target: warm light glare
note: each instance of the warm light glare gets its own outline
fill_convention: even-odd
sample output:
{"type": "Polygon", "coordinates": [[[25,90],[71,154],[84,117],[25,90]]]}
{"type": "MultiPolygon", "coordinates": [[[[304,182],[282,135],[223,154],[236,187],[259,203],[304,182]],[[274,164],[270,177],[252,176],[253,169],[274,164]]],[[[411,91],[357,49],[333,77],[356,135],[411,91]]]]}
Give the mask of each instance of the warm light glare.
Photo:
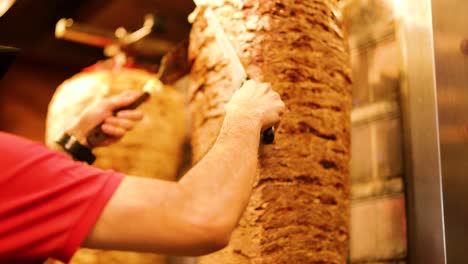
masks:
{"type": "Polygon", "coordinates": [[[0,0],[0,17],[4,15],[10,8],[15,2],[17,0],[0,0]]]}
{"type": "Polygon", "coordinates": [[[407,1],[405,0],[394,0],[394,15],[395,19],[398,19],[404,16],[405,12],[404,9],[405,11],[404,1],[407,1]]]}

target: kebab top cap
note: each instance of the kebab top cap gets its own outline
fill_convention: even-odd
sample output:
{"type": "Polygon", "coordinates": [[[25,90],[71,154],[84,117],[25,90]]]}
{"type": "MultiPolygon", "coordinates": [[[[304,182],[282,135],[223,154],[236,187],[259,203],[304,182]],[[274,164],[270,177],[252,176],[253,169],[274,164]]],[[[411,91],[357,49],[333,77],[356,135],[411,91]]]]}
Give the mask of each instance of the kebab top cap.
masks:
{"type": "Polygon", "coordinates": [[[13,47],[1,46],[0,47],[0,79],[2,79],[5,74],[16,57],[16,56],[19,51],[19,49],[13,47]]]}

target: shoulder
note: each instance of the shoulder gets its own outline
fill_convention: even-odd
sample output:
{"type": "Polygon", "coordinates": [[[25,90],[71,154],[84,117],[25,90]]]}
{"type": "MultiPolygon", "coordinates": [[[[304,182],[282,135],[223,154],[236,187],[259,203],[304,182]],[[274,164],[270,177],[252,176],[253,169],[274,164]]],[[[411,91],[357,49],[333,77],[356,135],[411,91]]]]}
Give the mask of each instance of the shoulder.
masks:
{"type": "Polygon", "coordinates": [[[61,163],[60,161],[69,159],[65,154],[50,150],[42,144],[31,140],[14,135],[2,132],[0,132],[0,151],[1,155],[0,164],[0,170],[4,171],[3,176],[7,175],[10,169],[16,171],[16,172],[21,169],[31,169],[30,166],[33,168],[43,169],[42,167],[61,163]]]}
{"type": "Polygon", "coordinates": [[[8,234],[0,237],[0,263],[2,257],[43,258],[53,256],[67,262],[83,241],[97,219],[106,204],[121,182],[123,175],[107,170],[103,170],[74,161],[64,154],[50,150],[42,144],[16,136],[0,132],[0,151],[2,155],[0,159],[0,186],[2,190],[0,194],[0,216],[0,234],[8,234]],[[18,249],[25,249],[18,255],[18,249]]]}
{"type": "Polygon", "coordinates": [[[88,184],[105,183],[109,177],[120,176],[116,173],[108,170],[103,170],[74,161],[68,155],[55,151],[51,150],[39,143],[30,140],[6,133],[0,132],[0,152],[2,156],[0,160],[0,169],[2,172],[0,175],[0,184],[5,183],[10,185],[17,184],[22,186],[23,193],[28,191],[30,186],[32,191],[37,191],[43,188],[56,188],[59,186],[63,187],[67,185],[76,187],[81,185],[88,184]]]}

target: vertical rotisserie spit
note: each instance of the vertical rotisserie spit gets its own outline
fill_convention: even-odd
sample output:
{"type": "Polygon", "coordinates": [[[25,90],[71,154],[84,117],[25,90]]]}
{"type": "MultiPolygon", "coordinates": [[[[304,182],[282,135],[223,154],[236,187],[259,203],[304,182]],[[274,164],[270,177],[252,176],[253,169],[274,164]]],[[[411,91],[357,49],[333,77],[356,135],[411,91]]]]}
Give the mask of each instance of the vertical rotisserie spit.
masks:
{"type": "MultiPolygon", "coordinates": [[[[349,66],[347,49],[336,0],[313,0],[303,1],[281,0],[221,0],[207,2],[206,7],[213,10],[251,78],[256,80],[270,82],[286,103],[287,108],[276,134],[275,144],[262,145],[260,151],[260,174],[249,205],[227,248],[219,252],[200,258],[200,264],[285,263],[346,263],[347,253],[349,209],[348,196],[348,182],[350,146],[351,74],[349,66]]],[[[213,33],[204,17],[203,8],[194,14],[190,43],[189,55],[192,63],[190,95],[192,116],[192,144],[195,162],[201,159],[215,141],[223,119],[223,107],[233,93],[230,72],[227,67],[229,59],[216,42],[213,33]]]]}

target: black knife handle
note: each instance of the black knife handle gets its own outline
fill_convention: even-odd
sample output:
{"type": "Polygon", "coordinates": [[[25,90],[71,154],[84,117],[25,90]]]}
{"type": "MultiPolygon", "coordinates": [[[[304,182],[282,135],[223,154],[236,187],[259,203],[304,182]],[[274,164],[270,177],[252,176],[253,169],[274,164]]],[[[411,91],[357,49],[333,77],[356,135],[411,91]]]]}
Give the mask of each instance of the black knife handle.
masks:
{"type": "Polygon", "coordinates": [[[126,106],[119,108],[118,108],[113,111],[115,116],[119,111],[126,110],[131,110],[135,109],[144,102],[150,97],[150,94],[147,92],[145,92],[141,95],[130,104],[126,106]]]}
{"type": "Polygon", "coordinates": [[[271,127],[266,130],[262,132],[261,139],[262,143],[265,144],[272,144],[274,142],[275,136],[275,132],[273,127],[271,127]]]}
{"type": "MultiPolygon", "coordinates": [[[[91,130],[88,134],[86,138],[88,146],[92,148],[96,146],[109,137],[102,131],[102,128],[103,122],[102,122],[91,130]]],[[[136,109],[139,105],[147,100],[150,96],[149,92],[145,92],[129,105],[114,110],[113,113],[114,117],[119,111],[126,110],[131,110],[136,109]]]]}

